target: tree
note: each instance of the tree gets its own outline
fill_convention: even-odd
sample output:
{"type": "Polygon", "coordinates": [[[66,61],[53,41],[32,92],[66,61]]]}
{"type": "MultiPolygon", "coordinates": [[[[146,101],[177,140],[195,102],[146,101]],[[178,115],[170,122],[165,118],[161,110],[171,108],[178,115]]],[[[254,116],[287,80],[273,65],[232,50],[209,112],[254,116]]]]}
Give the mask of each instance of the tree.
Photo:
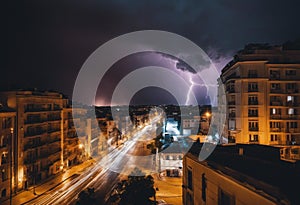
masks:
{"type": "Polygon", "coordinates": [[[78,205],[85,204],[94,204],[95,199],[94,194],[95,194],[94,189],[95,188],[88,188],[84,190],[79,193],[78,198],[79,199],[76,204],[78,205]]]}
{"type": "MultiPolygon", "coordinates": [[[[156,192],[154,188],[154,180],[152,176],[150,175],[147,176],[137,168],[135,168],[133,172],[129,175],[127,180],[124,180],[118,183],[116,188],[116,192],[118,195],[117,199],[115,199],[119,205],[152,205],[156,203],[149,198],[153,197],[155,198],[155,196],[156,192]]],[[[116,198],[115,195],[114,198],[116,198]]]]}

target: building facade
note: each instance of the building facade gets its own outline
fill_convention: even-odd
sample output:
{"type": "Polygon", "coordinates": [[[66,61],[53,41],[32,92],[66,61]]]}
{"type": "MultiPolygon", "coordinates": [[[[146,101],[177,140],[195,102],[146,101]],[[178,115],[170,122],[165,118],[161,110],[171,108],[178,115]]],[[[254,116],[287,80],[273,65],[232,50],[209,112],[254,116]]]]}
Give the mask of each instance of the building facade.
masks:
{"type": "Polygon", "coordinates": [[[297,191],[294,187],[297,187],[299,183],[299,164],[295,162],[286,162],[281,160],[279,155],[280,149],[275,147],[260,145],[218,145],[210,156],[205,161],[199,161],[199,154],[203,144],[196,142],[187,154],[183,157],[183,204],[186,205],[247,205],[258,204],[271,205],[280,204],[284,205],[293,204],[299,204],[299,195],[297,191]]]}
{"type": "Polygon", "coordinates": [[[238,52],[233,61],[232,61],[223,68],[220,79],[225,87],[225,96],[219,96],[219,98],[227,101],[227,117],[224,135],[232,142],[241,143],[250,143],[270,145],[285,145],[300,144],[300,50],[291,50],[282,46],[271,46],[264,44],[251,44],[246,46],[244,50],[238,52]]]}
{"type": "Polygon", "coordinates": [[[53,92],[25,91],[10,91],[1,93],[1,102],[11,108],[16,109],[16,131],[17,137],[16,146],[16,158],[17,164],[15,169],[18,170],[18,189],[26,188],[31,185],[34,185],[52,175],[57,173],[62,170],[63,166],[62,137],[62,114],[63,107],[66,107],[67,101],[60,93],[53,92]]]}
{"type": "Polygon", "coordinates": [[[15,122],[16,112],[11,109],[6,108],[0,103],[0,170],[1,174],[0,183],[0,199],[4,199],[10,196],[11,192],[13,193],[16,189],[18,181],[18,173],[16,168],[15,170],[16,164],[16,147],[15,122]]]}

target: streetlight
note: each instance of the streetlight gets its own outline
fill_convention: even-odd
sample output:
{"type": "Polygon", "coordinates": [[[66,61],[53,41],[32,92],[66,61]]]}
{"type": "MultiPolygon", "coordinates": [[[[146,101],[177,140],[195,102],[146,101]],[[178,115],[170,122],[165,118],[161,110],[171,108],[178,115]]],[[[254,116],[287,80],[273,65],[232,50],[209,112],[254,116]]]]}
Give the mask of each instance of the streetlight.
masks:
{"type": "Polygon", "coordinates": [[[12,149],[13,145],[13,133],[14,129],[12,128],[10,128],[11,137],[10,142],[10,205],[12,205],[12,194],[13,184],[12,186],[13,182],[12,176],[13,172],[12,173],[13,165],[13,147],[12,149]]]}

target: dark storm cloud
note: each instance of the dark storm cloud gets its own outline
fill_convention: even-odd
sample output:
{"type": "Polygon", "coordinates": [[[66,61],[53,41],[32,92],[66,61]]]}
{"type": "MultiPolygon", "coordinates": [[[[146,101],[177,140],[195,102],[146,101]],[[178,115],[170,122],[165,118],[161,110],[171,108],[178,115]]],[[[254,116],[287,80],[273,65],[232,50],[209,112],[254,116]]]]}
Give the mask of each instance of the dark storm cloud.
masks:
{"type": "MultiPolygon", "coordinates": [[[[300,30],[298,19],[300,1],[259,0],[245,1],[221,0],[160,1],[124,0],[109,1],[91,0],[74,0],[70,1],[62,0],[34,0],[28,1],[10,2],[5,14],[8,24],[6,30],[8,34],[6,41],[7,46],[2,47],[5,59],[2,63],[3,76],[14,76],[3,79],[0,83],[1,89],[6,89],[12,86],[23,87],[35,87],[43,89],[55,89],[71,95],[76,77],[83,63],[92,52],[106,41],[125,33],[140,30],[150,29],[170,31],[183,36],[194,42],[207,52],[211,49],[210,55],[223,65],[230,55],[248,43],[255,42],[278,44],[288,40],[293,40],[300,37],[300,30]]],[[[184,70],[190,70],[184,65],[178,62],[178,68],[184,70]]]]}

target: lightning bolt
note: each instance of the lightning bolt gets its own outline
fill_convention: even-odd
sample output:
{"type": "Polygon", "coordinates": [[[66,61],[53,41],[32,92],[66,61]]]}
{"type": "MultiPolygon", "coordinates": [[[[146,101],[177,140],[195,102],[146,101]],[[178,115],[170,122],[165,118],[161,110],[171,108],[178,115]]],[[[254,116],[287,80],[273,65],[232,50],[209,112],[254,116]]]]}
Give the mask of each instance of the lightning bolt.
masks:
{"type": "Polygon", "coordinates": [[[188,75],[190,85],[189,89],[187,93],[185,105],[189,105],[190,97],[190,96],[193,91],[193,87],[196,86],[202,86],[207,87],[207,91],[206,95],[209,96],[208,86],[218,86],[216,85],[209,85],[201,83],[198,83],[194,82],[192,77],[194,74],[189,73],[189,77],[188,75]]]}

